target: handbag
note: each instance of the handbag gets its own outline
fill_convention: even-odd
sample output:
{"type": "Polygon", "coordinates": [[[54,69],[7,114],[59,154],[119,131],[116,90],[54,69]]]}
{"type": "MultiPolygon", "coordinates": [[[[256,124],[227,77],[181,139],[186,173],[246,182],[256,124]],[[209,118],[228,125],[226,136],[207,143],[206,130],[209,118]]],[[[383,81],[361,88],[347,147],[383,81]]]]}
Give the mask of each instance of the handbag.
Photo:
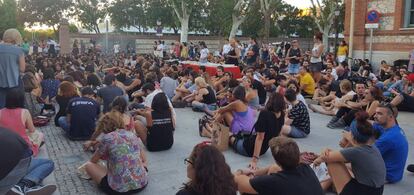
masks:
{"type": "Polygon", "coordinates": [[[227,150],[229,145],[229,127],[217,122],[214,122],[213,125],[212,135],[211,140],[212,146],[216,147],[218,150],[223,151],[227,150]]]}
{"type": "Polygon", "coordinates": [[[254,137],[256,136],[251,136],[255,134],[253,134],[254,126],[253,126],[250,132],[251,133],[247,133],[243,131],[238,132],[237,134],[231,136],[235,138],[235,140],[232,145],[232,147],[235,151],[237,146],[238,141],[243,140],[254,139],[252,140],[254,144],[256,138],[254,137]]]}
{"type": "Polygon", "coordinates": [[[33,119],[33,123],[35,127],[40,127],[48,125],[48,124],[50,120],[49,118],[40,116],[35,117],[33,119]]]}

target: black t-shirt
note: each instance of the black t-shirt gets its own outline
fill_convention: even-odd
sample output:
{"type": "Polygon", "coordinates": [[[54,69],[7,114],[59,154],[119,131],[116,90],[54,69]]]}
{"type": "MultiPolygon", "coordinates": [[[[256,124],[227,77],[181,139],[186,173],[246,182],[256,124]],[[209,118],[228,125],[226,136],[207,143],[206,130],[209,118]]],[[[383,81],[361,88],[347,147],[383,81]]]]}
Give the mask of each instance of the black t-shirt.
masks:
{"type": "Polygon", "coordinates": [[[254,54],[249,58],[248,57],[247,62],[248,64],[255,63],[257,59],[257,58],[259,55],[260,50],[258,46],[256,45],[258,44],[255,44],[251,46],[251,50],[252,50],[254,54]]]}
{"type": "Polygon", "coordinates": [[[208,90],[208,94],[204,95],[203,96],[203,103],[208,104],[213,104],[217,102],[215,94],[213,89],[209,86],[206,89],[208,90]]]}
{"type": "Polygon", "coordinates": [[[336,97],[340,98],[342,97],[342,93],[339,86],[339,81],[332,81],[332,83],[330,85],[330,92],[335,92],[336,97]]]}
{"type": "Polygon", "coordinates": [[[147,145],[147,149],[150,151],[161,151],[170,149],[173,144],[174,141],[173,134],[174,129],[172,119],[172,113],[169,111],[164,112],[160,112],[152,111],[152,119],[153,123],[151,127],[148,128],[147,145]]]}
{"type": "Polygon", "coordinates": [[[31,151],[30,150],[25,140],[19,135],[8,129],[0,127],[0,155],[2,159],[0,161],[0,181],[7,176],[24,157],[25,153],[29,151],[31,151]]]}
{"type": "Polygon", "coordinates": [[[250,183],[253,188],[257,191],[259,195],[323,195],[324,193],[318,180],[314,172],[309,165],[301,164],[294,170],[284,170],[277,173],[272,174],[263,176],[259,176],[252,179],[250,179],[250,183]]]}
{"type": "MultiPolygon", "coordinates": [[[[278,136],[284,123],[284,116],[282,115],[278,118],[276,118],[276,115],[272,112],[264,110],[265,111],[261,111],[257,120],[254,127],[256,132],[258,133],[260,132],[264,132],[264,138],[261,149],[260,154],[260,155],[265,154],[269,147],[268,143],[271,138],[278,136]]],[[[243,146],[245,150],[249,156],[253,156],[256,137],[256,135],[253,135],[253,136],[243,142],[243,146]]]]}
{"type": "Polygon", "coordinates": [[[56,100],[59,106],[59,110],[55,117],[55,124],[58,125],[58,118],[62,116],[66,116],[67,108],[67,106],[69,102],[72,98],[75,98],[73,97],[66,97],[58,95],[56,96],[56,100]]]}
{"type": "Polygon", "coordinates": [[[293,119],[291,126],[298,128],[307,134],[311,133],[310,132],[310,119],[309,114],[307,108],[302,101],[298,101],[298,104],[294,105],[290,111],[288,117],[291,119],[293,119]]]}
{"type": "Polygon", "coordinates": [[[94,100],[86,97],[76,97],[69,101],[67,110],[67,114],[71,114],[70,119],[70,131],[68,136],[72,139],[89,139],[95,129],[95,124],[100,112],[100,107],[98,103],[94,100]]]}
{"type": "MultiPolygon", "coordinates": [[[[295,49],[294,48],[290,48],[290,50],[288,54],[288,57],[294,57],[292,56],[301,57],[301,52],[299,48],[295,49]]],[[[297,59],[292,58],[291,60],[290,58],[290,63],[293,64],[298,64],[301,62],[297,59]]]]}
{"type": "Polygon", "coordinates": [[[266,91],[262,83],[261,82],[254,79],[253,83],[252,84],[252,88],[256,90],[257,90],[259,98],[259,102],[260,104],[264,104],[266,100],[266,91]]]}

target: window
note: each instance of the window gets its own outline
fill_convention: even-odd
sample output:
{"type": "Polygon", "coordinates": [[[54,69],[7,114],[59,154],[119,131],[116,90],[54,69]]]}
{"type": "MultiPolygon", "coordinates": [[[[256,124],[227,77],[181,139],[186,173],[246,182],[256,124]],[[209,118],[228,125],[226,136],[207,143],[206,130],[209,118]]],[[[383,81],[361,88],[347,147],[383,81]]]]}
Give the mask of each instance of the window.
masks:
{"type": "Polygon", "coordinates": [[[404,23],[404,27],[408,28],[409,27],[414,27],[414,0],[405,0],[405,12],[404,23]]]}

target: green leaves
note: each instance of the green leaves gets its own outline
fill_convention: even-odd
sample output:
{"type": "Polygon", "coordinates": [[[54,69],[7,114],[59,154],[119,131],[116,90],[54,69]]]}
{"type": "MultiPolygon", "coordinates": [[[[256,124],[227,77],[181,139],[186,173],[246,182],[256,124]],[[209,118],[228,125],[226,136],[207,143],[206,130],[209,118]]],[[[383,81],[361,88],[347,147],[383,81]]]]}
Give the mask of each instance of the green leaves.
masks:
{"type": "Polygon", "coordinates": [[[17,28],[17,22],[16,18],[17,10],[17,5],[15,0],[2,0],[4,1],[0,1],[0,36],[2,36],[3,32],[8,29],[11,28],[17,28]]]}

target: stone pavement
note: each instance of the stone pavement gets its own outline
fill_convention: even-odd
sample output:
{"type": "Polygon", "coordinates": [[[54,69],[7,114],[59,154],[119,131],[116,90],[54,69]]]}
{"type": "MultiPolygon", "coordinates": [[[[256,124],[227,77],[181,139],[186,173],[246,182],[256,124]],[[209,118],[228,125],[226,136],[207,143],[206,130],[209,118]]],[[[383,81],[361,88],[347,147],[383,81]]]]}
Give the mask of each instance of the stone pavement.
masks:
{"type": "MultiPolygon", "coordinates": [[[[190,153],[194,145],[204,140],[198,136],[198,130],[197,123],[202,114],[193,112],[189,109],[177,109],[177,128],[175,134],[175,142],[173,146],[169,151],[157,152],[148,152],[150,181],[146,189],[139,194],[146,195],[168,195],[175,194],[186,180],[186,166],[183,161],[190,153]]],[[[82,142],[76,141],[69,141],[60,129],[52,124],[39,129],[46,134],[46,146],[47,154],[55,163],[55,170],[52,176],[47,179],[46,183],[56,183],[59,191],[55,193],[64,195],[75,194],[102,194],[92,181],[85,180],[80,178],[77,173],[77,167],[89,159],[92,153],[85,153],[82,149],[82,142]]],[[[308,138],[295,140],[299,143],[301,151],[311,151],[319,153],[324,148],[328,147],[334,149],[339,149],[338,142],[341,137],[341,130],[334,130],[324,127],[331,117],[311,113],[311,133],[308,138]]],[[[410,195],[414,194],[414,175],[405,171],[404,180],[396,184],[386,184],[384,194],[387,195],[410,195]]],[[[401,113],[399,117],[399,122],[406,132],[410,145],[410,151],[407,163],[414,163],[414,123],[410,123],[414,118],[414,113],[401,113]]],[[[228,150],[224,154],[228,163],[234,171],[240,168],[246,168],[250,159],[236,154],[232,151],[228,150]]],[[[260,158],[259,166],[264,166],[274,162],[269,151],[260,158]]]]}

